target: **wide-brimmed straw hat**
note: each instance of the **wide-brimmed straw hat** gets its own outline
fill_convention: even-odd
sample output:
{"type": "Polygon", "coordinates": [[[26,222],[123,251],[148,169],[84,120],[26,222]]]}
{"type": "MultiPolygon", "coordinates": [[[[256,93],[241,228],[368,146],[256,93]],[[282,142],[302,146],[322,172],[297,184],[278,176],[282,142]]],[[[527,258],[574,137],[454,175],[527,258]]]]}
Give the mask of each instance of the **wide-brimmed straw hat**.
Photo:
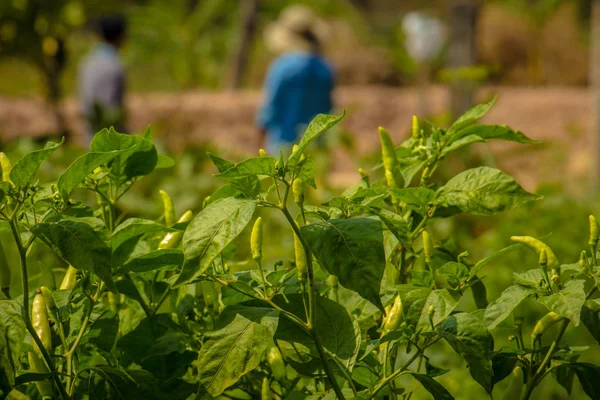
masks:
{"type": "Polygon", "coordinates": [[[312,51],[323,45],[327,38],[328,34],[328,28],[324,21],[318,18],[310,8],[302,5],[293,5],[282,11],[277,21],[267,26],[265,30],[265,41],[268,49],[273,52],[280,53],[291,51],[312,51]]]}

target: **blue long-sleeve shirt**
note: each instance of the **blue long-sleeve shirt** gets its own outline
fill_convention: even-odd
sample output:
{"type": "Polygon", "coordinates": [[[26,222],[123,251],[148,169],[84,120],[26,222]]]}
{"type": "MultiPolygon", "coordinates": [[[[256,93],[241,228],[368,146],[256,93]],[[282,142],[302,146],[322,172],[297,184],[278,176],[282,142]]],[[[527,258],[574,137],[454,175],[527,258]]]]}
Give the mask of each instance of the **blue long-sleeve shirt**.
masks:
{"type": "Polygon", "coordinates": [[[334,85],[334,74],[332,69],[324,59],[317,54],[306,52],[295,52],[282,55],[271,64],[268,71],[264,88],[265,98],[264,103],[258,115],[258,126],[266,131],[269,151],[278,151],[279,147],[288,146],[295,142],[303,129],[318,113],[328,113],[333,109],[332,98],[332,93],[334,85]]]}

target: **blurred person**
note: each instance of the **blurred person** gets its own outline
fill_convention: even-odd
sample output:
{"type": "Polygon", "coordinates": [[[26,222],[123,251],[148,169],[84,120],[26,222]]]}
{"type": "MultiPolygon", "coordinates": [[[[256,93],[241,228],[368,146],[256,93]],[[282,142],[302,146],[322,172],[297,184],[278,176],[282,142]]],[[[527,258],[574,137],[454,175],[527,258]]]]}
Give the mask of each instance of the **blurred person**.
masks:
{"type": "Polygon", "coordinates": [[[121,15],[107,15],[99,18],[93,25],[93,29],[97,37],[98,42],[82,62],[79,73],[79,98],[86,125],[85,140],[86,144],[90,143],[95,133],[104,128],[112,126],[119,132],[125,132],[125,108],[124,104],[125,84],[125,69],[118,52],[124,41],[126,30],[126,19],[121,15]]]}
{"type": "Polygon", "coordinates": [[[266,29],[265,34],[266,46],[273,52],[280,55],[269,66],[264,85],[264,102],[258,114],[258,126],[261,133],[260,138],[262,147],[275,156],[282,149],[289,149],[302,133],[307,124],[319,113],[330,113],[333,107],[332,94],[334,86],[334,73],[331,66],[326,62],[321,53],[323,43],[327,35],[327,26],[315,16],[311,9],[304,6],[295,5],[287,8],[282,12],[278,20],[266,29]]]}

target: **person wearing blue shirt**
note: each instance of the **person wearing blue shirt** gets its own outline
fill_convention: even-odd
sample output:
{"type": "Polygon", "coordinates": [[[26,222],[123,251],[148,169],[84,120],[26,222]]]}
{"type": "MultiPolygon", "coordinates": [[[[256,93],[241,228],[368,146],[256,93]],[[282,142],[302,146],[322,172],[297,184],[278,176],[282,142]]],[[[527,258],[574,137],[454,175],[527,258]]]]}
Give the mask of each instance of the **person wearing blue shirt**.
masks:
{"type": "Polygon", "coordinates": [[[100,17],[95,27],[99,41],[82,63],[79,72],[79,98],[86,125],[85,142],[90,143],[94,134],[103,128],[113,126],[119,132],[125,132],[125,106],[124,102],[125,88],[125,69],[118,52],[124,40],[126,24],[124,17],[117,15],[100,17]]]}
{"type": "Polygon", "coordinates": [[[299,138],[310,121],[319,113],[330,113],[333,107],[332,94],[334,86],[334,72],[321,54],[321,47],[326,34],[326,27],[315,17],[310,9],[303,6],[292,6],[283,11],[278,22],[268,28],[265,34],[268,47],[281,55],[269,66],[264,86],[264,102],[258,114],[258,125],[261,132],[261,141],[266,150],[275,155],[281,150],[289,149],[299,138]]]}

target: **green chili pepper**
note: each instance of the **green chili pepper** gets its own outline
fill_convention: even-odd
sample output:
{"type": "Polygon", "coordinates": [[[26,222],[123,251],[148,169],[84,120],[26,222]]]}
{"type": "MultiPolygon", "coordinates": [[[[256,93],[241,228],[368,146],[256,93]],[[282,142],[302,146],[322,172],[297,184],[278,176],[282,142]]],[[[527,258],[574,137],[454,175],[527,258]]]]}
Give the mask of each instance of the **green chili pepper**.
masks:
{"type": "Polygon", "coordinates": [[[171,227],[175,222],[176,216],[173,201],[171,197],[164,191],[160,190],[159,192],[161,196],[163,204],[165,222],[166,226],[171,227]]]}
{"type": "Polygon", "coordinates": [[[383,164],[385,169],[385,173],[386,181],[389,187],[395,187],[396,185],[394,174],[396,168],[398,163],[395,147],[389,134],[384,128],[380,127],[379,130],[380,139],[382,150],[382,156],[383,164]]]}
{"type": "MultiPolygon", "coordinates": [[[[35,352],[28,352],[28,358],[30,370],[31,372],[36,373],[46,374],[50,372],[47,366],[38,356],[35,352]]],[[[53,397],[52,384],[49,380],[44,380],[42,381],[36,381],[35,384],[39,392],[42,397],[53,397]]]]}
{"type": "Polygon", "coordinates": [[[69,265],[69,266],[61,284],[60,289],[61,290],[72,290],[75,286],[77,282],[77,269],[69,265]]]}
{"type": "Polygon", "coordinates": [[[0,242],[0,290],[8,297],[10,297],[11,271],[11,270],[7,260],[3,246],[2,246],[0,242]]]}
{"type": "Polygon", "coordinates": [[[58,309],[54,300],[53,295],[51,290],[45,286],[41,286],[40,289],[41,293],[43,296],[50,316],[54,321],[58,321],[58,309]]]}
{"type": "Polygon", "coordinates": [[[273,396],[270,388],[270,384],[269,380],[266,376],[265,378],[263,378],[261,393],[261,400],[273,400],[273,396]]]}
{"type": "Polygon", "coordinates": [[[300,240],[296,234],[294,234],[294,241],[295,259],[296,267],[298,274],[298,279],[301,283],[306,280],[306,276],[308,271],[306,254],[305,250],[300,240]]]}
{"type": "Polygon", "coordinates": [[[51,329],[49,324],[47,304],[41,291],[39,289],[34,298],[32,305],[32,312],[31,316],[32,320],[32,324],[45,349],[50,353],[52,349],[52,344],[51,329]]]}
{"type": "Polygon", "coordinates": [[[294,197],[294,201],[300,208],[304,202],[305,192],[305,181],[300,178],[296,178],[293,183],[292,186],[292,192],[294,197]]]}
{"type": "MultiPolygon", "coordinates": [[[[175,232],[171,232],[167,233],[163,239],[159,244],[158,249],[169,249],[176,248],[179,244],[183,236],[183,231],[177,231],[175,232]]],[[[187,210],[183,215],[177,222],[180,223],[187,222],[191,220],[193,215],[191,211],[187,210]]]]}
{"type": "Polygon", "coordinates": [[[412,120],[412,138],[416,140],[417,139],[418,139],[420,135],[420,131],[419,122],[417,117],[413,115],[412,120]]]}
{"type": "Polygon", "coordinates": [[[260,262],[262,258],[263,225],[261,217],[258,217],[253,227],[251,234],[251,251],[253,260],[260,262]]]}
{"type": "Polygon", "coordinates": [[[398,328],[403,321],[404,317],[403,312],[401,300],[400,296],[396,296],[394,302],[387,315],[384,326],[384,334],[388,332],[392,331],[398,328]]]}
{"type": "Polygon", "coordinates": [[[539,240],[529,236],[514,236],[510,238],[513,241],[524,244],[536,252],[540,256],[542,249],[545,250],[547,258],[547,263],[549,268],[557,268],[560,264],[558,260],[553,252],[549,246],[539,240]]]}
{"type": "Polygon", "coordinates": [[[286,367],[281,353],[278,347],[273,344],[267,351],[267,355],[266,359],[271,369],[273,375],[278,381],[282,381],[286,380],[287,376],[286,367]]]}
{"type": "Polygon", "coordinates": [[[429,263],[433,254],[433,252],[434,246],[431,238],[427,231],[423,231],[422,235],[423,245],[423,249],[425,257],[425,262],[429,263]]]}
{"type": "Polygon", "coordinates": [[[264,149],[260,148],[259,151],[259,155],[260,157],[264,157],[268,156],[268,154],[264,149]]]}
{"type": "Polygon", "coordinates": [[[2,170],[2,181],[6,182],[10,182],[11,181],[10,177],[10,173],[12,169],[12,164],[10,160],[7,155],[3,152],[0,152],[0,167],[2,170]]]}
{"type": "Polygon", "coordinates": [[[595,253],[598,243],[599,239],[598,232],[598,225],[596,220],[594,216],[590,214],[589,218],[590,230],[589,244],[592,248],[592,252],[593,250],[595,253]]]}
{"type": "Polygon", "coordinates": [[[548,329],[555,324],[566,319],[556,313],[551,311],[549,312],[537,322],[531,335],[532,343],[541,337],[546,331],[548,329]]]}
{"type": "Polygon", "coordinates": [[[505,392],[504,392],[502,396],[502,400],[518,400],[521,398],[521,394],[523,385],[523,373],[521,367],[518,366],[513,369],[510,379],[509,385],[505,392]]]}

